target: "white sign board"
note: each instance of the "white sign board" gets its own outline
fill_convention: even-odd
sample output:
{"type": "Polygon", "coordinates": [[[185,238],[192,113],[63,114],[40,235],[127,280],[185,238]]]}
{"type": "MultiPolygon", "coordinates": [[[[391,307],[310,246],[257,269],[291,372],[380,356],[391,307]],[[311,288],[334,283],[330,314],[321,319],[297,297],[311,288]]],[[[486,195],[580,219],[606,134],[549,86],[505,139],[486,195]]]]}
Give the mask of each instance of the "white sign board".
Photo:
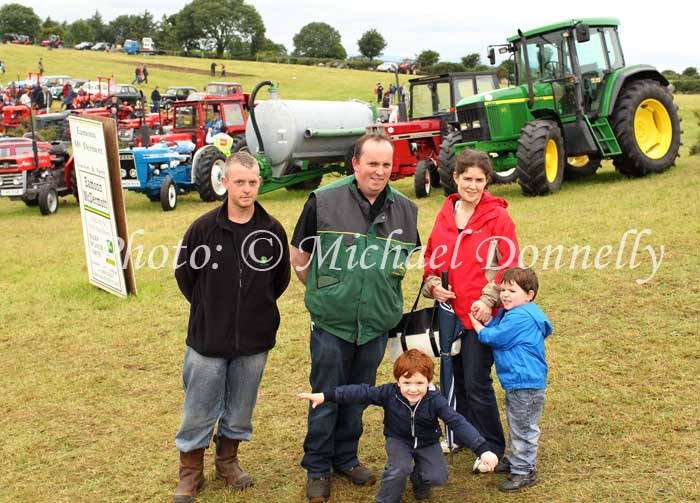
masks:
{"type": "Polygon", "coordinates": [[[127,297],[127,285],[121,257],[115,210],[113,201],[107,150],[102,122],[87,119],[80,117],[70,117],[69,121],[81,211],[84,241],[89,278],[90,282],[98,287],[122,297],[127,297]]]}

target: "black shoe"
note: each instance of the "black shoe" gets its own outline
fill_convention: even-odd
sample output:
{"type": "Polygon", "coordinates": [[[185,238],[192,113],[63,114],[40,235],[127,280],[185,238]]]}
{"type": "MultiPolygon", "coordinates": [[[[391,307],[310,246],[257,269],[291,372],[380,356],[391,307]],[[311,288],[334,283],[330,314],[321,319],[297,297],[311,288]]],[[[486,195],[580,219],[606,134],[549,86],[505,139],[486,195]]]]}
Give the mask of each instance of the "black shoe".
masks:
{"type": "Polygon", "coordinates": [[[348,478],[350,480],[355,484],[361,486],[369,486],[376,483],[376,475],[367,467],[361,463],[360,463],[351,468],[343,470],[335,470],[338,474],[348,478]]]}
{"type": "Polygon", "coordinates": [[[503,481],[499,486],[499,490],[503,492],[517,492],[524,488],[535,485],[538,481],[536,473],[534,470],[526,475],[509,473],[507,480],[503,481]]]}
{"type": "Polygon", "coordinates": [[[506,454],[499,461],[497,465],[494,470],[494,473],[497,473],[501,474],[506,473],[510,473],[511,467],[511,465],[506,454]]]}
{"type": "Polygon", "coordinates": [[[331,480],[327,477],[316,479],[309,478],[307,481],[306,488],[307,497],[310,503],[321,503],[329,500],[331,493],[331,480]]]}
{"type": "Polygon", "coordinates": [[[422,500],[429,499],[431,495],[431,486],[426,484],[424,485],[417,485],[419,486],[413,485],[413,493],[416,500],[422,500]]]}

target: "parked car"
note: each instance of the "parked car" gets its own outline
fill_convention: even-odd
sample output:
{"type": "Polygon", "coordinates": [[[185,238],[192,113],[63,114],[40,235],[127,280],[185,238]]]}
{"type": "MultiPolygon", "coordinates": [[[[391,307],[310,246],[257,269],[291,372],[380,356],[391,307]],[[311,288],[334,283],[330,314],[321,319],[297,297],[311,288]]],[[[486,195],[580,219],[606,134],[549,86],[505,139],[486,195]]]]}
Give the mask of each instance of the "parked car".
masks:
{"type": "Polygon", "coordinates": [[[193,87],[181,86],[175,86],[173,87],[168,87],[165,92],[161,94],[161,107],[166,110],[169,110],[172,105],[175,101],[182,101],[186,100],[188,96],[192,93],[197,92],[197,89],[193,87]]]}
{"type": "Polygon", "coordinates": [[[135,86],[128,84],[116,84],[111,94],[101,101],[105,103],[109,102],[112,96],[116,96],[119,98],[119,102],[123,103],[125,102],[133,107],[139,99],[144,105],[145,100],[143,95],[135,86]]]}
{"type": "Polygon", "coordinates": [[[397,68],[397,64],[396,63],[388,62],[384,62],[379,65],[376,68],[377,71],[390,72],[395,72],[397,68]]]}
{"type": "Polygon", "coordinates": [[[91,50],[96,51],[107,51],[111,48],[111,44],[106,42],[99,42],[93,45],[92,44],[91,50]]]}
{"type": "Polygon", "coordinates": [[[77,50],[88,50],[92,48],[93,44],[92,42],[85,42],[87,41],[76,44],[74,47],[77,50]]]}

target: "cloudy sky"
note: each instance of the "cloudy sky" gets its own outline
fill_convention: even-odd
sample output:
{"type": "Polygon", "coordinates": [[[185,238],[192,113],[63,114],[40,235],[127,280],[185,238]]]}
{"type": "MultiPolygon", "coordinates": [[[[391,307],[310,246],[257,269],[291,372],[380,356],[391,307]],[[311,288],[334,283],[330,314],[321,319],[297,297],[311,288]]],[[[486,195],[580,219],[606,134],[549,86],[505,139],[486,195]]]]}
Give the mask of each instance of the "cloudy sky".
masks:
{"type": "MultiPolygon", "coordinates": [[[[345,2],[333,2],[326,0],[247,0],[261,13],[269,38],[293,51],[293,37],[307,23],[317,21],[327,22],[341,33],[343,44],[349,54],[358,54],[357,41],[366,30],[376,28],[388,42],[384,54],[392,58],[411,57],[429,48],[440,53],[441,60],[458,61],[461,56],[478,51],[484,61],[487,44],[501,43],[519,28],[525,30],[563,20],[584,17],[616,17],[621,21],[620,32],[627,64],[644,63],[655,65],[661,70],[669,68],[680,71],[689,66],[700,67],[700,54],[693,36],[698,24],[689,1],[655,2],[653,7],[645,7],[642,2],[591,0],[583,2],[533,2],[509,0],[490,2],[429,1],[403,0],[392,2],[377,0],[352,0],[345,2]]],[[[179,10],[188,2],[173,0],[106,0],[99,2],[84,0],[71,0],[65,3],[55,0],[8,0],[32,6],[41,19],[49,16],[60,21],[90,17],[97,8],[106,21],[122,14],[136,14],[143,11],[145,4],[158,20],[179,10]]]]}

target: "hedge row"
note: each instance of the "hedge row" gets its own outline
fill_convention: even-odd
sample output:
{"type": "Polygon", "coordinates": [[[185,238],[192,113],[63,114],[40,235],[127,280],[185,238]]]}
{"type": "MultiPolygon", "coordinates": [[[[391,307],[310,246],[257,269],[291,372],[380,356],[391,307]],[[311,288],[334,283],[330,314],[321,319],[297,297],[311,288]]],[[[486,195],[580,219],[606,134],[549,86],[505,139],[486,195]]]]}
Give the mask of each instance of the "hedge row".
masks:
{"type": "Polygon", "coordinates": [[[674,87],[676,93],[683,94],[700,94],[700,78],[685,78],[672,80],[670,82],[674,87]]]}

